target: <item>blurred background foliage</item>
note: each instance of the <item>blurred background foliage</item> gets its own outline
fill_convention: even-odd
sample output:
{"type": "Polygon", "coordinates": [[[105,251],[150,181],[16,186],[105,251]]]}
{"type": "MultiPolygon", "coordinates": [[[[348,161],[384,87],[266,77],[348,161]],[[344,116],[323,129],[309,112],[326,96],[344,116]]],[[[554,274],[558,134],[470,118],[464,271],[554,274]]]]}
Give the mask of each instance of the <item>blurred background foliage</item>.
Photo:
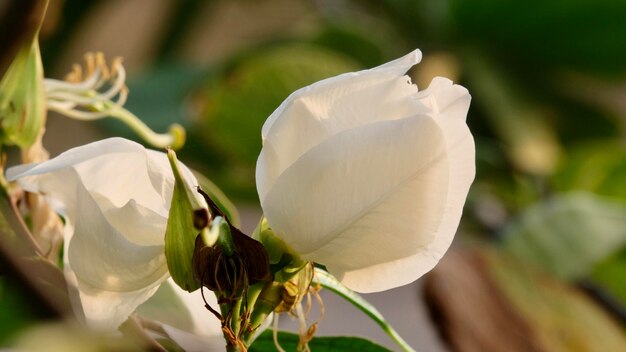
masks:
{"type": "MultiPolygon", "coordinates": [[[[424,54],[423,62],[409,73],[422,90],[437,75],[446,76],[468,88],[474,99],[467,119],[476,141],[477,172],[460,229],[459,243],[487,244],[512,255],[525,264],[572,285],[602,293],[601,303],[625,326],[626,284],[626,48],[626,2],[617,0],[530,0],[520,3],[492,0],[252,0],[110,1],[52,0],[42,32],[41,49],[47,76],[60,77],[87,50],[103,50],[108,56],[123,55],[130,74],[128,108],[159,132],[175,121],[187,127],[189,141],[178,156],[211,179],[239,204],[257,204],[254,176],[256,158],[261,147],[260,130],[265,119],[292,91],[324,78],[381,64],[419,47],[424,54]]],[[[70,128],[51,118],[47,139],[61,151],[97,136],[118,135],[135,138],[124,126],[108,121],[78,137],[55,136],[55,132],[70,128]]]]}

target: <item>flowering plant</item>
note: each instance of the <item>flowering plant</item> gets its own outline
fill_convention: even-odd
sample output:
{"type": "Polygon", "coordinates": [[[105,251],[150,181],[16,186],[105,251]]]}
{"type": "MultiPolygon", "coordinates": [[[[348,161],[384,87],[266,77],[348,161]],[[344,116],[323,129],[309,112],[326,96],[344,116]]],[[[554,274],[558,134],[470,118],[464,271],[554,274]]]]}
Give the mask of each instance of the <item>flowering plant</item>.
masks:
{"type": "MultiPolygon", "coordinates": [[[[465,122],[470,100],[467,89],[437,76],[428,88],[419,90],[405,73],[422,59],[418,49],[403,57],[373,69],[339,75],[295,91],[269,116],[261,132],[263,146],[257,162],[256,184],[264,216],[251,236],[240,231],[221,192],[205,187],[169,148],[163,154],[122,138],[112,138],[77,147],[49,160],[41,142],[45,120],[39,112],[35,117],[26,116],[28,129],[7,128],[5,143],[15,143],[25,150],[24,164],[7,169],[6,179],[17,183],[10,187],[28,203],[33,220],[33,249],[54,264],[59,255],[74,315],[92,329],[103,332],[126,331],[132,321],[154,348],[161,345],[152,336],[169,339],[185,350],[200,350],[225,344],[228,351],[246,351],[273,316],[287,312],[300,318],[298,350],[307,350],[318,324],[307,325],[302,300],[316,295],[319,287],[327,287],[368,313],[404,350],[412,350],[369,304],[353,292],[383,291],[412,282],[434,267],[447,250],[456,232],[467,193],[474,176],[474,142],[465,122]],[[187,316],[184,323],[158,312],[170,305],[187,316]]],[[[77,68],[67,81],[32,79],[37,89],[33,106],[47,108],[84,121],[112,116],[126,123],[154,147],[181,147],[185,137],[179,125],[172,127],[169,134],[157,135],[122,106],[126,100],[125,71],[119,59],[109,69],[101,54],[88,56],[86,77],[77,68]]],[[[15,68],[1,83],[4,88],[18,86],[24,70],[33,77],[42,76],[37,45],[28,44],[24,57],[18,55],[15,68]]],[[[28,101],[28,90],[12,89],[0,102],[28,101]]]]}

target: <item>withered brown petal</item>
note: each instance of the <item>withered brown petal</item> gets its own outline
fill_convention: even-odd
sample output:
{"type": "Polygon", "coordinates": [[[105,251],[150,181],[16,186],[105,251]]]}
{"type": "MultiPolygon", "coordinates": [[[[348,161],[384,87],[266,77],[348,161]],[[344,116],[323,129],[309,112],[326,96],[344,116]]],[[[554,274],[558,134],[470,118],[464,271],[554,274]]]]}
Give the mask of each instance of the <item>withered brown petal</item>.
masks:
{"type": "MultiPolygon", "coordinates": [[[[270,280],[269,256],[263,245],[258,241],[248,236],[232,225],[229,220],[208,194],[198,187],[198,191],[206,201],[209,207],[212,217],[219,216],[223,217],[228,223],[235,247],[235,255],[229,258],[217,247],[210,248],[205,245],[201,236],[197,236],[193,259],[194,275],[205,286],[213,291],[226,289],[232,291],[238,290],[243,283],[241,279],[245,272],[248,286],[258,282],[270,280]]],[[[194,225],[196,218],[196,214],[194,214],[194,225]]]]}
{"type": "Polygon", "coordinates": [[[269,263],[269,257],[267,252],[263,245],[258,241],[244,234],[235,227],[231,226],[231,232],[237,251],[242,258],[247,272],[249,284],[251,285],[261,281],[265,281],[270,278],[269,263]]]}
{"type": "Polygon", "coordinates": [[[205,245],[201,236],[196,237],[196,245],[194,251],[194,255],[192,258],[192,264],[196,279],[200,281],[202,285],[215,292],[220,296],[227,295],[240,291],[244,286],[246,281],[244,278],[244,263],[238,255],[229,257],[218,247],[210,247],[205,245]]]}
{"type": "Polygon", "coordinates": [[[243,288],[245,284],[250,285],[270,279],[269,264],[269,258],[265,249],[261,243],[245,235],[235,228],[231,227],[232,234],[236,249],[235,255],[229,257],[217,246],[212,247],[206,246],[201,236],[197,235],[192,262],[195,277],[204,286],[220,295],[236,292],[243,288]],[[243,279],[246,274],[246,280],[243,279]]]}
{"type": "MultiPolygon", "coordinates": [[[[194,253],[192,257],[192,266],[194,274],[195,279],[202,283],[202,285],[206,285],[209,278],[208,271],[209,273],[209,268],[215,266],[210,262],[212,262],[212,258],[216,257],[216,249],[205,245],[201,235],[200,234],[196,237],[195,244],[194,253]]],[[[207,286],[209,289],[213,289],[211,287],[207,286]]]]}

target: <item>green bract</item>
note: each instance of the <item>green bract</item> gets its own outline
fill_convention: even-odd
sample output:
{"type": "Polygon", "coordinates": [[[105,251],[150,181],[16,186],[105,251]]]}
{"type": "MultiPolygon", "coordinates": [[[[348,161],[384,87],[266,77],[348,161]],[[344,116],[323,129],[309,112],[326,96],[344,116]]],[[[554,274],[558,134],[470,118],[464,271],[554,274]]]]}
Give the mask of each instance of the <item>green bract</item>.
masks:
{"type": "Polygon", "coordinates": [[[285,282],[292,278],[310,262],[301,259],[297,252],[290,248],[281,238],[277,236],[269,226],[266,219],[263,217],[255,230],[252,237],[262,243],[268,252],[270,268],[276,282],[285,282]]]}
{"type": "Polygon", "coordinates": [[[21,48],[0,82],[0,143],[18,146],[24,148],[33,144],[38,136],[45,121],[46,112],[43,85],[43,70],[37,37],[30,44],[21,48]]]}
{"type": "Polygon", "coordinates": [[[171,205],[165,235],[165,253],[167,264],[170,274],[176,283],[185,290],[190,292],[194,291],[200,287],[199,283],[194,279],[192,267],[192,259],[194,251],[195,240],[200,230],[195,229],[193,215],[195,210],[206,207],[201,204],[191,188],[184,180],[181,174],[175,152],[170,149],[167,153],[170,164],[174,174],[175,182],[171,205]]]}

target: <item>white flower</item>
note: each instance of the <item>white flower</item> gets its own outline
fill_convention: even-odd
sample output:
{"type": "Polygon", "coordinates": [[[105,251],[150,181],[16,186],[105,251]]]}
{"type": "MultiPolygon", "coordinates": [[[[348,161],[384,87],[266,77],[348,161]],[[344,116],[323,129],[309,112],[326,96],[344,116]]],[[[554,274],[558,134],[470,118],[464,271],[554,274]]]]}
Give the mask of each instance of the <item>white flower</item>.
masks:
{"type": "MultiPolygon", "coordinates": [[[[8,170],[7,175],[10,180],[17,180],[26,191],[42,193],[56,211],[63,215],[65,220],[64,269],[69,281],[75,283],[79,292],[80,304],[88,325],[98,329],[115,330],[140,305],[150,298],[169,276],[164,251],[164,238],[174,183],[174,178],[167,156],[163,153],[145,149],[139,144],[120,138],[111,138],[72,149],[47,162],[17,166],[8,170]]],[[[199,292],[184,297],[183,302],[195,296],[196,310],[206,314],[206,322],[201,330],[191,332],[207,334],[207,327],[214,325],[215,336],[221,340],[219,323],[205,308],[199,292]]],[[[181,164],[181,171],[188,184],[196,185],[197,181],[188,169],[181,164]]],[[[198,195],[201,204],[205,204],[204,200],[198,195]]]]}
{"type": "Polygon", "coordinates": [[[264,213],[271,228],[302,257],[322,264],[348,287],[361,292],[379,291],[410,283],[434,267],[450,245],[459,223],[464,202],[475,173],[474,141],[465,121],[470,102],[469,91],[445,78],[436,77],[427,89],[420,92],[405,73],[422,58],[420,51],[416,50],[406,56],[373,69],[342,75],[321,81],[292,93],[268,119],[262,129],[263,147],[257,163],[257,188],[264,213]]]}

